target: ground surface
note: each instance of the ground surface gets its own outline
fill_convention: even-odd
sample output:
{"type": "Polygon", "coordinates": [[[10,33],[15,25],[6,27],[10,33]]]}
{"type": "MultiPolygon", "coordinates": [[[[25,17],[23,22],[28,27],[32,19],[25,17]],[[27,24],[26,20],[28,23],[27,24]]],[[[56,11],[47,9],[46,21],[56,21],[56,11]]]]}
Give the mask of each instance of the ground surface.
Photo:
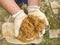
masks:
{"type": "MultiPolygon", "coordinates": [[[[50,29],[45,31],[47,32],[45,33],[43,42],[42,42],[36,45],[60,45],[60,37],[54,38],[53,39],[49,37],[49,30],[51,29],[52,31],[52,29],[56,30],[60,28],[60,24],[59,20],[58,15],[56,15],[52,14],[52,12],[49,6],[48,8],[46,4],[44,5],[42,5],[41,10],[42,11],[45,13],[49,21],[50,25],[50,29]],[[43,8],[42,9],[42,7],[43,7],[43,8]]],[[[1,28],[2,24],[6,21],[7,21],[8,17],[9,17],[9,13],[4,9],[1,7],[0,8],[0,45],[15,45],[13,44],[8,43],[5,39],[2,38],[2,35],[1,30],[2,32],[1,28]]]]}

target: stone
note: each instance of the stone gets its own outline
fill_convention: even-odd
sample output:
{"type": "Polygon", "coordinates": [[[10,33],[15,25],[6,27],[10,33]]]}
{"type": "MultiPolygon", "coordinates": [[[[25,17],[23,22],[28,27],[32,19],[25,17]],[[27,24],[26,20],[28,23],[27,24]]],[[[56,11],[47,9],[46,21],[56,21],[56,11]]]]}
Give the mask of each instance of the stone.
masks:
{"type": "Polygon", "coordinates": [[[56,29],[58,30],[49,30],[49,37],[52,38],[58,38],[60,33],[60,29],[56,29]]]}
{"type": "Polygon", "coordinates": [[[51,7],[53,12],[55,13],[53,14],[58,14],[59,8],[60,8],[60,4],[58,2],[54,1],[52,2],[50,2],[51,7]]]}

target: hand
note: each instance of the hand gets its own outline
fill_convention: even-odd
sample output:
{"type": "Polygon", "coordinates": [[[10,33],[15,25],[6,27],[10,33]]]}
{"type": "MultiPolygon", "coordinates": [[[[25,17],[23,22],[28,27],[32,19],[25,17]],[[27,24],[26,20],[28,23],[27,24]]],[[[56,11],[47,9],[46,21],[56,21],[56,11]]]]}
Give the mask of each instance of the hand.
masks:
{"type": "Polygon", "coordinates": [[[20,27],[23,20],[27,15],[25,14],[23,10],[20,10],[20,11],[13,15],[12,17],[16,19],[14,19],[14,24],[15,36],[17,37],[18,36],[20,27]]]}
{"type": "MultiPolygon", "coordinates": [[[[27,10],[28,8],[28,15],[34,15],[39,17],[39,18],[44,20],[45,22],[46,27],[50,26],[49,25],[48,21],[45,15],[45,14],[40,11],[38,6],[28,6],[27,10]]],[[[44,34],[45,33],[45,29],[43,29],[42,33],[44,34]]]]}

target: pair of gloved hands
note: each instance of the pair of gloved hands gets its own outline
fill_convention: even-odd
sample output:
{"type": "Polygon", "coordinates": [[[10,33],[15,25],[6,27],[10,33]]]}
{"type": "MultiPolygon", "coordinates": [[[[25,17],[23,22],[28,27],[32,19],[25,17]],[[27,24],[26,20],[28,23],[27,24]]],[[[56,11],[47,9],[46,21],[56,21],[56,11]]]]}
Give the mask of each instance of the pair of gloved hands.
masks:
{"type": "MultiPolygon", "coordinates": [[[[19,29],[22,23],[22,21],[27,15],[23,12],[25,11],[21,10],[20,11],[13,15],[12,17],[16,19],[14,19],[14,24],[15,36],[17,37],[19,33],[19,29]]],[[[33,15],[37,16],[41,19],[45,20],[45,23],[47,27],[49,24],[47,19],[44,13],[43,13],[38,9],[41,7],[35,6],[28,6],[27,11],[28,9],[28,15],[33,15]]],[[[45,31],[45,29],[43,29],[44,31],[42,32],[44,35],[45,31]]]]}

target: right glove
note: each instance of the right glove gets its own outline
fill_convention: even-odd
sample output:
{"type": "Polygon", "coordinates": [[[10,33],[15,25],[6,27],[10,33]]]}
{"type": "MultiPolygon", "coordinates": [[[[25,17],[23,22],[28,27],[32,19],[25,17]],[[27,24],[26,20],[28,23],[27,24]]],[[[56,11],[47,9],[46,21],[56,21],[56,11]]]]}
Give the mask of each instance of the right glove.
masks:
{"type": "MultiPolygon", "coordinates": [[[[38,9],[41,7],[37,6],[28,6],[27,11],[28,9],[28,15],[32,15],[37,16],[41,19],[43,19],[45,21],[45,25],[47,26],[44,26],[48,28],[49,24],[49,23],[44,13],[43,13],[38,9]]],[[[42,32],[43,33],[38,36],[40,37],[36,39],[33,43],[35,44],[36,42],[36,44],[41,42],[43,37],[43,34],[45,34],[45,27],[42,32]]]]}
{"type": "Polygon", "coordinates": [[[42,18],[45,22],[46,27],[48,28],[49,27],[49,23],[44,13],[40,11],[39,7],[40,8],[39,6],[28,6],[27,10],[28,8],[28,15],[31,15],[38,16],[41,20],[42,18]]]}

